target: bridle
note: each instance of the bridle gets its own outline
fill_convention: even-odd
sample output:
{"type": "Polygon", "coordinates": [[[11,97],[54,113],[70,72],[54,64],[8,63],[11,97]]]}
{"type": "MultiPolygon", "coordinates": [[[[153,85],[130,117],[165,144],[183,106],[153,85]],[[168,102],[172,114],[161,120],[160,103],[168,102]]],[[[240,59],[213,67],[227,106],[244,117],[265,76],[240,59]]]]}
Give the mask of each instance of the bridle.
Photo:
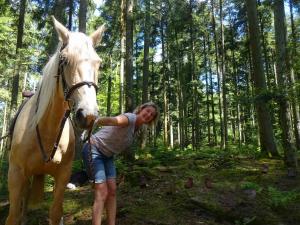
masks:
{"type": "MultiPolygon", "coordinates": [[[[98,88],[98,87],[94,82],[90,81],[82,81],[75,84],[70,87],[68,85],[65,78],[64,73],[64,66],[67,65],[67,61],[65,57],[63,57],[60,53],[59,57],[59,63],[57,80],[58,84],[59,82],[59,76],[63,77],[62,78],[62,82],[64,94],[65,101],[69,101],[74,91],[82,86],[86,85],[89,87],[93,86],[95,89],[97,94],[98,88]]],[[[61,50],[60,52],[63,50],[63,46],[61,50]]]]}
{"type": "MultiPolygon", "coordinates": [[[[66,121],[69,117],[72,109],[72,107],[70,107],[70,99],[75,90],[85,85],[89,87],[93,86],[97,94],[98,89],[97,85],[94,82],[90,81],[82,81],[75,84],[70,87],[69,86],[66,81],[64,73],[64,68],[67,64],[68,62],[66,58],[62,56],[62,51],[66,46],[65,44],[61,47],[59,57],[58,73],[56,77],[57,79],[57,85],[59,86],[60,77],[61,77],[64,96],[65,113],[63,118],[60,124],[60,128],[50,156],[48,157],[42,143],[42,141],[38,125],[37,123],[36,128],[36,132],[39,145],[43,158],[44,162],[48,162],[52,161],[58,147],[59,142],[61,137],[64,126],[66,121]]],[[[40,98],[41,88],[43,87],[41,87],[37,97],[36,113],[37,112],[40,98]]],[[[90,126],[88,134],[91,135],[91,131],[93,127],[94,122],[93,120],[90,126]]]]}

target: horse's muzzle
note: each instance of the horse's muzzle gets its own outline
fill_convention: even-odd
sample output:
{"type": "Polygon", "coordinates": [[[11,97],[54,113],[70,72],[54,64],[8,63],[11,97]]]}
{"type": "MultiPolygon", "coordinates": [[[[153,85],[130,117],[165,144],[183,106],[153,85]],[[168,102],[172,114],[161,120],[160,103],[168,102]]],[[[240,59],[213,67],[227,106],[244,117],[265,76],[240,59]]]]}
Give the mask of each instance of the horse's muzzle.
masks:
{"type": "Polygon", "coordinates": [[[89,129],[92,125],[92,124],[96,119],[98,117],[98,113],[97,111],[93,112],[88,112],[88,111],[81,108],[80,108],[76,111],[75,116],[75,122],[76,126],[82,129],[89,129]]]}

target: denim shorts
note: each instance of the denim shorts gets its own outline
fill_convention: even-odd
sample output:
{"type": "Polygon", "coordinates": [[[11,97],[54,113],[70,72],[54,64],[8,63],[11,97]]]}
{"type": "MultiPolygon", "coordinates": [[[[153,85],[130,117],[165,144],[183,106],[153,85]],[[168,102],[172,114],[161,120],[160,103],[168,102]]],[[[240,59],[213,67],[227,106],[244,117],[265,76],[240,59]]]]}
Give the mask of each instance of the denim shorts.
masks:
{"type": "Polygon", "coordinates": [[[90,166],[90,146],[88,143],[84,144],[82,154],[84,165],[89,176],[90,180],[95,180],[95,183],[102,183],[109,179],[115,179],[116,177],[116,168],[114,164],[114,157],[108,157],[106,156],[102,153],[93,145],[91,145],[92,161],[92,166],[90,166]]]}

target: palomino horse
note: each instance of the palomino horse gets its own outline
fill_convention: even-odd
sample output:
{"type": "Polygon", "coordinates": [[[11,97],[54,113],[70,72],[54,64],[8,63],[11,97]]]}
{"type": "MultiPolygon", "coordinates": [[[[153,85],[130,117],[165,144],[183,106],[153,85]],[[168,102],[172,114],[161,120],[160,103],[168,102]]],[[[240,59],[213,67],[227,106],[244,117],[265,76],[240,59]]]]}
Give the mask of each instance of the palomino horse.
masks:
{"type": "Polygon", "coordinates": [[[100,59],[94,49],[95,45],[100,42],[104,31],[104,24],[100,27],[89,37],[82,33],[75,32],[71,32],[61,24],[53,17],[52,17],[60,42],[57,50],[46,65],[43,71],[43,77],[38,90],[34,96],[29,99],[20,112],[16,121],[12,138],[10,155],[9,160],[8,183],[10,207],[8,216],[6,220],[6,225],[15,225],[24,224],[26,220],[26,216],[27,202],[42,200],[45,174],[49,174],[54,177],[55,184],[53,190],[54,196],[53,203],[50,209],[49,215],[50,225],[55,225],[62,224],[63,203],[64,191],[69,179],[71,172],[71,167],[74,154],[75,142],[74,131],[71,123],[68,118],[63,126],[62,122],[65,116],[65,112],[72,108],[74,111],[74,123],[79,127],[83,129],[88,129],[98,115],[98,111],[96,99],[96,86],[100,59]],[[55,147],[57,147],[57,151],[51,151],[55,147]],[[61,133],[61,137],[58,139],[59,133],[61,133]],[[49,157],[54,152],[53,157],[49,157]]]}

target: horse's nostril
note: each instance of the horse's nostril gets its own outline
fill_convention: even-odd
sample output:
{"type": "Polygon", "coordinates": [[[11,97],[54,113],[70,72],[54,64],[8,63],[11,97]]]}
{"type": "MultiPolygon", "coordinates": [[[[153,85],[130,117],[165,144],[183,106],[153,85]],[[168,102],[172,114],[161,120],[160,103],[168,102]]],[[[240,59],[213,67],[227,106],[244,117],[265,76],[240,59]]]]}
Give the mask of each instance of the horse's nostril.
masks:
{"type": "Polygon", "coordinates": [[[80,127],[84,129],[89,128],[96,119],[98,114],[97,112],[95,113],[87,113],[87,111],[81,108],[80,108],[76,111],[75,116],[75,118],[76,124],[80,127]]]}
{"type": "Polygon", "coordinates": [[[76,118],[77,120],[81,120],[84,119],[83,111],[84,110],[80,108],[80,110],[79,108],[76,112],[76,118]]]}

